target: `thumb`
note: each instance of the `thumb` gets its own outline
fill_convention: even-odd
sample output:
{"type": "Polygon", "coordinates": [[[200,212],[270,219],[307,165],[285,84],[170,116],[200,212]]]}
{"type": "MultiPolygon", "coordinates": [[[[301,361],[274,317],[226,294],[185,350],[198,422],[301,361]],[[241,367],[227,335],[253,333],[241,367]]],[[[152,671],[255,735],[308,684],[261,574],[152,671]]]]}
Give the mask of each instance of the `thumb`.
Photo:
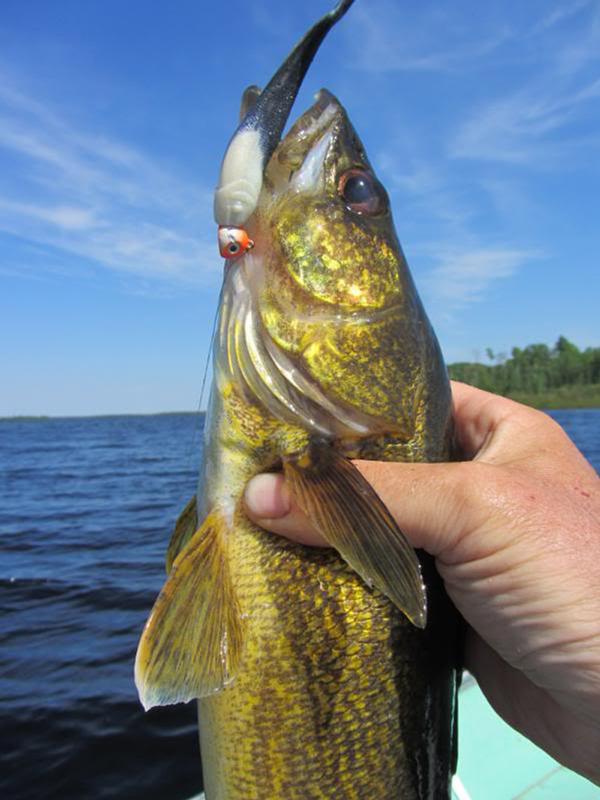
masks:
{"type": "MultiPolygon", "coordinates": [[[[478,527],[480,503],[474,502],[473,487],[480,483],[472,473],[486,465],[469,462],[424,464],[412,464],[366,461],[354,461],[355,464],[380,497],[413,546],[424,549],[438,557],[454,547],[466,531],[478,527]]],[[[327,547],[327,543],[311,523],[295,501],[282,474],[261,474],[250,480],[247,486],[244,499],[246,511],[250,519],[261,527],[303,544],[327,547]]]]}

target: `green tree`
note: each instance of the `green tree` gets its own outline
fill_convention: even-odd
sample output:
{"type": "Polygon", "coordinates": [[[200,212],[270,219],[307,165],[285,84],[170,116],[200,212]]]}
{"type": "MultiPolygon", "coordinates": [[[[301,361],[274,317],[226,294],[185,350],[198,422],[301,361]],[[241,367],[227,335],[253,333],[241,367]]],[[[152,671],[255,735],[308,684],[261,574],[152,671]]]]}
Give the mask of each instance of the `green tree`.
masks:
{"type": "Polygon", "coordinates": [[[530,344],[523,348],[513,347],[510,359],[503,353],[496,353],[490,348],[486,348],[485,353],[491,364],[487,365],[478,362],[463,362],[449,366],[449,373],[451,377],[500,394],[508,394],[522,392],[538,395],[548,390],[575,384],[600,384],[600,348],[588,348],[583,352],[565,337],[561,335],[552,349],[543,343],[530,344]]]}
{"type": "Polygon", "coordinates": [[[556,362],[556,367],[557,385],[567,385],[579,382],[583,382],[583,378],[585,363],[581,353],[575,344],[571,342],[563,336],[560,336],[554,348],[554,355],[556,362]]]}

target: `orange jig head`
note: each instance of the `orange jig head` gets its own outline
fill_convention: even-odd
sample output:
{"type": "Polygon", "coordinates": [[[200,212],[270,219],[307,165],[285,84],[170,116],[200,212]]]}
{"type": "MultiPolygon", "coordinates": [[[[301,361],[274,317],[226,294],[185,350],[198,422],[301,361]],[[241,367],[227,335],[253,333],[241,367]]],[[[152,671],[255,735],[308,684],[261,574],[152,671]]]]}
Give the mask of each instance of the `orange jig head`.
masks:
{"type": "Polygon", "coordinates": [[[235,259],[243,255],[249,250],[254,247],[254,241],[248,235],[247,231],[243,228],[227,226],[219,226],[218,231],[218,236],[219,250],[222,257],[229,260],[235,259]]]}

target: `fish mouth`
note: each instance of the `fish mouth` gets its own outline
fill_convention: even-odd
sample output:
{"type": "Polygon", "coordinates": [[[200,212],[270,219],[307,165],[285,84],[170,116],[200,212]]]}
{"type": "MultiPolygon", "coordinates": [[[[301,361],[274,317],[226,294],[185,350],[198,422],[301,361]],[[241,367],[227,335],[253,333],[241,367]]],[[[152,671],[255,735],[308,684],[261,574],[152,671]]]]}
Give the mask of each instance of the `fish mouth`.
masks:
{"type": "Polygon", "coordinates": [[[326,89],[322,88],[317,92],[314,103],[294,123],[280,144],[280,149],[287,149],[293,140],[299,140],[305,142],[310,142],[321,135],[333,122],[337,118],[345,115],[344,109],[336,97],[326,89]]]}
{"type": "Polygon", "coordinates": [[[310,107],[297,119],[276,149],[267,167],[265,178],[274,187],[281,187],[282,181],[287,184],[291,175],[302,171],[306,173],[304,183],[307,175],[312,176],[314,182],[319,174],[323,172],[327,164],[332,144],[339,139],[350,124],[344,108],[334,95],[324,88],[317,93],[314,104],[310,107]]]}

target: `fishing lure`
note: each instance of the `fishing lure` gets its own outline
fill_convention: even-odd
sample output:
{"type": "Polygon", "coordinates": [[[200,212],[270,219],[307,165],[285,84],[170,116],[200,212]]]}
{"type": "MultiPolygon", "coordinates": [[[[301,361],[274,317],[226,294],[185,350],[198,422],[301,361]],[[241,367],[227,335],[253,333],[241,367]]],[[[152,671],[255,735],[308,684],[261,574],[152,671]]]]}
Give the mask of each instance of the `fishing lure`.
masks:
{"type": "Polygon", "coordinates": [[[232,260],[238,258],[254,247],[254,242],[249,236],[247,231],[243,228],[231,226],[219,226],[218,233],[218,242],[220,255],[227,260],[232,260]]]}
{"type": "MultiPolygon", "coordinates": [[[[214,199],[214,216],[217,224],[230,230],[243,227],[255,209],[262,186],[264,170],[278,144],[299,88],[308,69],[323,39],[334,24],[347,12],[354,0],[341,0],[333,10],[322,17],[308,32],[297,45],[248,110],[231,139],[222,162],[220,176],[214,199]]],[[[244,237],[240,234],[234,234],[235,241],[243,247],[244,237]]],[[[226,247],[229,256],[221,251],[225,258],[232,258],[231,249],[226,247]]],[[[237,250],[232,257],[242,254],[237,250]]]]}

